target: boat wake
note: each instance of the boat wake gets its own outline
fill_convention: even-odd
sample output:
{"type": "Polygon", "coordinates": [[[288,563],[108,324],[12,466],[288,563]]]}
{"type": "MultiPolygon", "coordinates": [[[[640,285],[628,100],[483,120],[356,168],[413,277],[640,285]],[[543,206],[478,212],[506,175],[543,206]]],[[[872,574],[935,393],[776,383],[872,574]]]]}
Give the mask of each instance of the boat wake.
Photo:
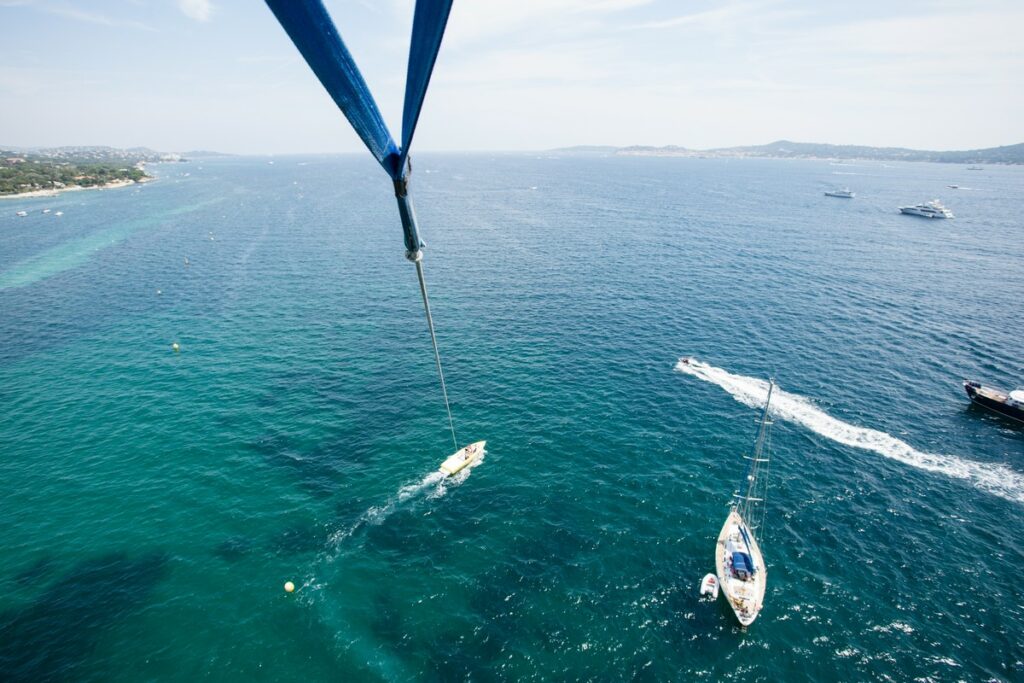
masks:
{"type": "MultiPolygon", "coordinates": [[[[841,444],[872,451],[885,457],[922,470],[937,473],[968,482],[979,489],[1013,502],[1024,503],[1024,476],[1004,465],[980,463],[949,455],[935,454],[918,451],[905,442],[882,431],[856,426],[833,417],[817,407],[806,398],[782,391],[776,386],[770,410],[774,417],[800,425],[841,444]]],[[[768,382],[756,378],[733,374],[690,357],[679,361],[674,368],[679,371],[720,386],[738,401],[751,407],[763,407],[767,396],[768,382]]]]}
{"type": "Polygon", "coordinates": [[[378,526],[396,512],[421,500],[436,500],[446,495],[449,490],[462,484],[470,475],[472,470],[482,463],[486,456],[486,449],[476,460],[454,475],[449,477],[438,471],[431,472],[418,481],[404,485],[384,503],[369,508],[351,525],[332,534],[329,541],[330,547],[335,548],[365,526],[378,526]]]}

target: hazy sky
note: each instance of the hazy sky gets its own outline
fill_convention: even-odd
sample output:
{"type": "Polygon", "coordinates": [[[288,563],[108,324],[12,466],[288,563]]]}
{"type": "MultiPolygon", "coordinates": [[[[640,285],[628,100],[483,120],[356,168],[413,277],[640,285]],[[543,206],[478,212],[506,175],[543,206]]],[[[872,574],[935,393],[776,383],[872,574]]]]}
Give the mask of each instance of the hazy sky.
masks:
{"type": "MultiPolygon", "coordinates": [[[[929,1],[917,0],[692,2],[681,0],[456,0],[415,141],[418,150],[527,150],[579,144],[676,144],[694,148],[763,143],[782,138],[800,141],[960,149],[1024,142],[1024,3],[1020,0],[929,1]]],[[[236,153],[357,151],[362,146],[266,7],[256,0],[0,0],[0,145],[45,146],[78,144],[141,145],[167,150],[211,149],[236,153]]],[[[413,2],[409,0],[328,0],[327,4],[344,39],[359,62],[393,132],[398,131],[413,2]]]]}

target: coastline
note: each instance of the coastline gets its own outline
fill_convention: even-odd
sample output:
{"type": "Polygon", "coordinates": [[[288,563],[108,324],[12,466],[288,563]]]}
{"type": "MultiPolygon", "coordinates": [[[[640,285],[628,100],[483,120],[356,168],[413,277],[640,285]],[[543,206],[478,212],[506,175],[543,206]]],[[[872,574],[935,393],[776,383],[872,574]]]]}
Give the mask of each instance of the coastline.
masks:
{"type": "Polygon", "coordinates": [[[139,181],[135,181],[130,179],[117,180],[101,185],[87,186],[81,186],[77,185],[61,188],[39,190],[35,190],[21,193],[0,195],[0,200],[9,199],[17,199],[47,197],[55,197],[62,193],[69,192],[103,189],[115,189],[129,186],[137,184],[145,184],[153,181],[156,179],[150,176],[139,181]]]}

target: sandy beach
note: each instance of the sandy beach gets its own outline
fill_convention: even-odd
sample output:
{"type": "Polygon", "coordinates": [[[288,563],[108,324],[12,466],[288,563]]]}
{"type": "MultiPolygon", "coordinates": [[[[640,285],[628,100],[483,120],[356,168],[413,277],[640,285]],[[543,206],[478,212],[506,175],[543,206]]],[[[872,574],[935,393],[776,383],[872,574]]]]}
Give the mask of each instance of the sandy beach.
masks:
{"type": "Polygon", "coordinates": [[[42,197],[53,197],[63,193],[77,191],[104,189],[113,189],[125,187],[136,184],[143,184],[154,181],[156,178],[147,178],[137,182],[131,179],[117,180],[106,184],[87,187],[79,186],[75,185],[57,189],[37,190],[21,193],[4,195],[0,195],[0,200],[7,199],[18,199],[42,197]]]}

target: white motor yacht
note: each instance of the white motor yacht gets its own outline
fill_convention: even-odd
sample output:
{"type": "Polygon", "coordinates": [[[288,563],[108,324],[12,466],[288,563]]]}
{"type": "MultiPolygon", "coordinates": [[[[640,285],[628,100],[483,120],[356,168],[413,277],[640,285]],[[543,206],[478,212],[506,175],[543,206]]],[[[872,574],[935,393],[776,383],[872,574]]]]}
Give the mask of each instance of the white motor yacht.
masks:
{"type": "Polygon", "coordinates": [[[954,218],[954,214],[947,208],[942,205],[940,201],[937,199],[929,202],[912,206],[899,207],[900,212],[904,214],[915,215],[928,218],[954,218]]]}

